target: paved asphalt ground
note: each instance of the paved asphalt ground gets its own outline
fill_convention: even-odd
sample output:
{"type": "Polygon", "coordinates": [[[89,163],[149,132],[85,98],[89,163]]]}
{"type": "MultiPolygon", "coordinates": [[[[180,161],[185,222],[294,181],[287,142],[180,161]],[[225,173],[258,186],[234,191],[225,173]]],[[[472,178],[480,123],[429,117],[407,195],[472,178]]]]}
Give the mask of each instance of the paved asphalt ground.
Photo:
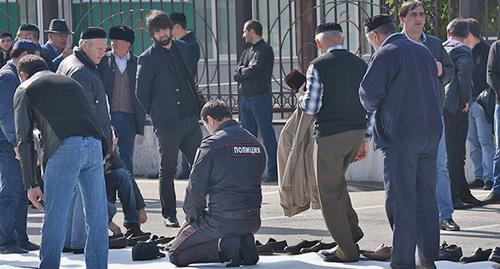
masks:
{"type": "MultiPolygon", "coordinates": [[[[289,245],[298,243],[302,239],[321,239],[325,242],[331,242],[332,240],[325,226],[320,210],[309,210],[291,218],[284,217],[279,202],[279,196],[276,185],[263,185],[262,226],[255,238],[262,242],[266,242],[270,237],[280,240],[286,240],[289,245]]],[[[441,243],[444,239],[448,244],[456,244],[462,247],[464,255],[470,255],[475,248],[480,247],[484,249],[500,246],[500,204],[454,212],[454,220],[461,226],[462,231],[456,232],[441,231],[441,243]]],[[[371,183],[363,184],[349,184],[350,193],[353,205],[357,212],[360,220],[360,225],[366,235],[360,242],[361,249],[373,249],[382,244],[391,245],[391,233],[384,209],[384,192],[382,186],[371,183]]],[[[145,179],[138,182],[147,204],[148,222],[142,226],[144,231],[149,231],[155,234],[169,236],[174,236],[177,230],[173,228],[167,228],[163,225],[158,190],[158,180],[145,179]]],[[[43,215],[35,210],[30,208],[28,223],[28,231],[31,239],[36,243],[40,243],[40,229],[43,215]]],[[[177,180],[175,183],[177,194],[178,217],[180,221],[185,218],[181,207],[187,180],[177,180]]],[[[484,199],[490,192],[481,190],[474,190],[473,194],[480,199],[484,199]]],[[[121,208],[115,219],[116,223],[121,225],[123,218],[121,208]]]]}

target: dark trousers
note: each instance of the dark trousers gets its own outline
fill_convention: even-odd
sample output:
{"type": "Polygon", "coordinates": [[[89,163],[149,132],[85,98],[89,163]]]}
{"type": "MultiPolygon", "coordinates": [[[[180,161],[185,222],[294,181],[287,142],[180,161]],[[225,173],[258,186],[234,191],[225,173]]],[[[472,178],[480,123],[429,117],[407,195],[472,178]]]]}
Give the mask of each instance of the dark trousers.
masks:
{"type": "Polygon", "coordinates": [[[27,211],[28,203],[27,194],[24,189],[19,161],[15,159],[15,153],[12,144],[5,141],[0,141],[0,249],[8,248],[25,243],[28,239],[26,231],[27,219],[27,211]]]}
{"type": "MultiPolygon", "coordinates": [[[[132,183],[132,179],[129,171],[123,168],[118,168],[105,173],[106,189],[108,202],[114,205],[116,202],[116,195],[117,193],[123,208],[124,218],[124,223],[137,223],[138,218],[136,204],[136,199],[134,189],[132,183]]],[[[110,213],[108,209],[108,214],[110,213]]],[[[112,219],[112,216],[109,217],[112,219]]]]}
{"type": "Polygon", "coordinates": [[[396,145],[383,149],[384,159],[384,185],[386,193],[386,211],[393,233],[393,248],[391,264],[391,268],[415,268],[415,250],[417,245],[420,262],[431,263],[438,259],[439,243],[439,225],[435,191],[437,176],[437,151],[440,134],[434,135],[415,135],[411,137],[406,136],[396,145]]]}
{"type": "Polygon", "coordinates": [[[455,114],[453,114],[445,110],[444,113],[446,149],[447,151],[447,165],[451,182],[451,193],[453,202],[455,202],[459,199],[471,196],[471,194],[465,175],[465,170],[464,170],[466,154],[466,141],[468,129],[468,113],[460,111],[455,114]]]}
{"type": "Polygon", "coordinates": [[[352,206],[345,178],[345,172],[354,159],[362,144],[365,133],[365,130],[355,130],[324,137],[317,137],[314,147],[314,151],[313,160],[317,177],[318,188],[322,213],[327,227],[333,239],[338,245],[336,252],[337,257],[345,261],[358,260],[359,256],[359,251],[355,244],[363,237],[363,233],[358,224],[358,217],[352,206]]]}
{"type": "Polygon", "coordinates": [[[277,152],[277,145],[275,133],[272,124],[273,115],[272,110],[272,93],[260,95],[250,97],[241,97],[239,105],[240,115],[240,121],[243,128],[244,128],[257,137],[259,128],[262,135],[263,142],[267,153],[267,162],[268,176],[272,178],[277,178],[277,163],[276,158],[277,152]]]}
{"type": "Polygon", "coordinates": [[[118,140],[119,154],[127,170],[133,175],[133,158],[135,137],[136,131],[135,118],[135,114],[119,112],[112,112],[111,115],[112,125],[117,129],[118,140]]]}
{"type": "Polygon", "coordinates": [[[236,220],[206,215],[199,218],[193,223],[190,224],[183,229],[172,243],[169,253],[170,262],[178,266],[186,266],[195,263],[221,262],[219,255],[219,239],[231,236],[240,236],[249,233],[256,233],[260,227],[261,222],[260,218],[247,220],[236,220]]]}
{"type": "Polygon", "coordinates": [[[174,186],[174,179],[177,169],[177,164],[178,150],[180,149],[186,157],[190,165],[191,165],[195,157],[196,151],[200,144],[202,139],[202,133],[196,117],[191,117],[189,118],[181,119],[175,129],[166,131],[156,130],[156,135],[158,139],[160,158],[160,169],[159,173],[160,185],[159,189],[162,208],[162,214],[164,218],[176,215],[176,198],[174,186]]]}

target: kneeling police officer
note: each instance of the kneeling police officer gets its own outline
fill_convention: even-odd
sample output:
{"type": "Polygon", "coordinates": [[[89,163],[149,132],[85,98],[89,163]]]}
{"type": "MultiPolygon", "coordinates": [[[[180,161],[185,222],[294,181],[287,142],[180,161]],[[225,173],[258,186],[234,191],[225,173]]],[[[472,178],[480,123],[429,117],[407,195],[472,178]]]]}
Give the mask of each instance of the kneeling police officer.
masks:
{"type": "Polygon", "coordinates": [[[196,154],[187,188],[183,206],[186,216],[186,221],[180,229],[177,238],[172,242],[169,253],[170,261],[177,266],[186,266],[193,263],[222,262],[230,262],[227,266],[253,265],[257,263],[258,257],[253,234],[257,232],[261,225],[260,210],[262,198],[261,191],[261,178],[265,168],[266,158],[264,149],[260,142],[251,134],[240,126],[232,117],[230,109],[223,103],[219,101],[209,101],[203,107],[200,114],[204,125],[211,135],[203,140],[196,154]]]}

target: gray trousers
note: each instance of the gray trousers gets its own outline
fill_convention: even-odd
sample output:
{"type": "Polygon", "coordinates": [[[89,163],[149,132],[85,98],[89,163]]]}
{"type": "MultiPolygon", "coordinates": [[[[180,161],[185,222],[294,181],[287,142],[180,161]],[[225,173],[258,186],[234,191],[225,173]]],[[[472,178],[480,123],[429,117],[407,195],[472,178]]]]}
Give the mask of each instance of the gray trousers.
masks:
{"type": "Polygon", "coordinates": [[[239,236],[250,233],[256,233],[260,227],[261,223],[260,218],[245,220],[240,220],[230,219],[208,215],[198,218],[196,222],[192,223],[185,227],[173,241],[169,253],[170,262],[178,266],[186,266],[195,263],[200,263],[221,262],[219,255],[219,239],[231,236],[239,236]]]}

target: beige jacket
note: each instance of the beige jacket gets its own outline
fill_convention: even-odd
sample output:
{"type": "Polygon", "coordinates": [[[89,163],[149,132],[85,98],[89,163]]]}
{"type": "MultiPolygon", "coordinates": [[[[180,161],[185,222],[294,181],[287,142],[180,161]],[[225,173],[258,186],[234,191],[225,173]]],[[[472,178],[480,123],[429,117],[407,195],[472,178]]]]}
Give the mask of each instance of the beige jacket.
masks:
{"type": "Polygon", "coordinates": [[[314,116],[306,114],[298,107],[293,113],[288,120],[282,130],[279,139],[277,153],[278,179],[279,184],[280,202],[284,212],[284,215],[290,217],[305,211],[311,207],[313,209],[320,209],[318,189],[313,164],[313,147],[314,143],[313,134],[313,126],[314,116]]]}

